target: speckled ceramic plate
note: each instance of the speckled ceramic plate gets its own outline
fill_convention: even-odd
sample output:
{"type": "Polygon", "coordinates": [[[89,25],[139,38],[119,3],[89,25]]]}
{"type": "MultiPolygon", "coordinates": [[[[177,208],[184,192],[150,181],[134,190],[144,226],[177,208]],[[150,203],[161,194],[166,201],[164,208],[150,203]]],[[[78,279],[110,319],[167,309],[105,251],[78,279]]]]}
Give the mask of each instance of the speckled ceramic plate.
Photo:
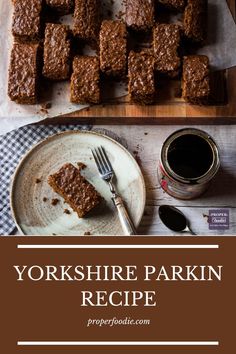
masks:
{"type": "Polygon", "coordinates": [[[11,187],[11,206],[14,219],[19,230],[26,235],[83,235],[87,233],[94,235],[123,235],[116,211],[111,200],[111,196],[107,184],[99,177],[96,166],[91,154],[91,148],[102,145],[106,149],[117,178],[117,189],[125,201],[136,228],[141,220],[144,210],[146,197],[144,180],[140,169],[137,163],[130,153],[121,145],[114,140],[97,132],[66,132],[50,137],[33,147],[21,161],[14,175],[11,187]],[[50,187],[47,182],[47,177],[58,170],[63,164],[69,162],[74,165],[81,161],[87,166],[82,173],[95,187],[105,200],[85,218],[79,219],[77,215],[50,187]],[[51,200],[58,197],[59,203],[53,207],[51,200]],[[65,209],[69,210],[71,214],[65,214],[65,209]]]}

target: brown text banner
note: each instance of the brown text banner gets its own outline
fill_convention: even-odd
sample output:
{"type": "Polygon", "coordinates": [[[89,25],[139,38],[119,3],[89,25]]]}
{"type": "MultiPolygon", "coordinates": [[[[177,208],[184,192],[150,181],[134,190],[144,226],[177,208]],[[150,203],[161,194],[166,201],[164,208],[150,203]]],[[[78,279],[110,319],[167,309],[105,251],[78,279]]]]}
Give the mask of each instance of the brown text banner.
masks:
{"type": "Polygon", "coordinates": [[[204,237],[52,237],[18,237],[6,238],[2,237],[0,249],[1,275],[1,332],[0,351],[6,354],[41,353],[141,353],[200,353],[231,354],[235,347],[236,290],[235,281],[236,257],[235,259],[236,238],[204,237]]]}

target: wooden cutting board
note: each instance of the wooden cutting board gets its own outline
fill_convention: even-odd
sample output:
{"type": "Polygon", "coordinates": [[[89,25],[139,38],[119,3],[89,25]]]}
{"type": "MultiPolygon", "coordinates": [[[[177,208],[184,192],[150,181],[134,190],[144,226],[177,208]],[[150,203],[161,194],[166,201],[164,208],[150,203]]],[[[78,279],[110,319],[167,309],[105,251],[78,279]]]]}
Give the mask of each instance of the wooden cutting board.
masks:
{"type": "MultiPolygon", "coordinates": [[[[213,78],[214,104],[207,106],[199,106],[187,104],[177,95],[180,90],[180,81],[171,81],[168,92],[161,88],[156,105],[148,106],[140,106],[128,103],[128,97],[124,97],[102,105],[91,106],[91,107],[65,115],[59,117],[51,118],[43,122],[47,124],[67,123],[74,124],[86,123],[87,124],[180,124],[229,124],[236,123],[236,67],[220,72],[215,73],[213,78]]],[[[230,9],[233,15],[236,20],[236,0],[227,0],[230,9]]]]}

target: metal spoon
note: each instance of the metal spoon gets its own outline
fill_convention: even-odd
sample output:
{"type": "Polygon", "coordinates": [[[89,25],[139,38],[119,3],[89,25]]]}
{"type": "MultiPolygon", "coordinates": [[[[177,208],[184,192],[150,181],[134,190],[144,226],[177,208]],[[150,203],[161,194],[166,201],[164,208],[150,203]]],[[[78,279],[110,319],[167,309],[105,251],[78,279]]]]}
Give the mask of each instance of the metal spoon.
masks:
{"type": "Polygon", "coordinates": [[[186,233],[191,233],[192,235],[196,235],[191,229],[189,223],[189,222],[183,213],[178,209],[172,206],[164,205],[163,205],[159,207],[159,215],[161,220],[164,224],[166,227],[175,232],[186,233]]]}

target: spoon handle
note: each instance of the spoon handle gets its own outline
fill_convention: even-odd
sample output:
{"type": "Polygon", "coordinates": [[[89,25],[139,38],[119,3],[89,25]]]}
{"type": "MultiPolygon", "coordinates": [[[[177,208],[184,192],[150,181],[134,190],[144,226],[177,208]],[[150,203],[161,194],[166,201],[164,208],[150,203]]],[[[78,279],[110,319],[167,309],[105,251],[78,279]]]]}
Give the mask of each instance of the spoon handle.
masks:
{"type": "Polygon", "coordinates": [[[189,226],[187,230],[192,234],[190,235],[197,236],[197,234],[196,234],[189,226]]]}
{"type": "Polygon", "coordinates": [[[197,235],[188,225],[184,231],[183,229],[183,233],[189,233],[194,236],[198,236],[197,235]]]}

